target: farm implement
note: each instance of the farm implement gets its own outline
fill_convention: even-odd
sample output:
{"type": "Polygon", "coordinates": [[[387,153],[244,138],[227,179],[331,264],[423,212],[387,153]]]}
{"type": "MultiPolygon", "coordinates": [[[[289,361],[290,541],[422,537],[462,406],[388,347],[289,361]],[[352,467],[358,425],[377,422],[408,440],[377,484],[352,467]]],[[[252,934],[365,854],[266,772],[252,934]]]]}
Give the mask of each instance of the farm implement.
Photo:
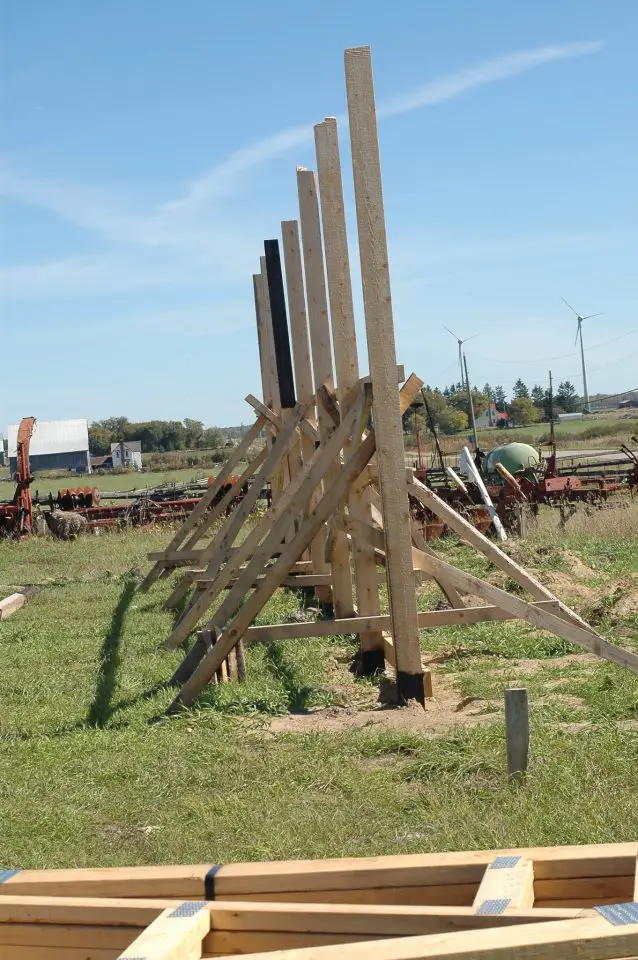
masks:
{"type": "MultiPolygon", "coordinates": [[[[624,444],[621,448],[628,460],[593,460],[589,458],[575,458],[561,470],[554,446],[546,459],[530,446],[518,442],[498,447],[485,456],[479,456],[477,464],[487,492],[506,531],[520,533],[525,524],[525,514],[537,515],[541,506],[548,506],[560,511],[562,521],[566,522],[580,507],[595,509],[622,506],[638,487],[638,456],[624,444]]],[[[490,515],[477,485],[471,478],[462,481],[451,468],[445,465],[445,460],[437,444],[437,465],[426,467],[418,440],[414,475],[447,503],[462,514],[483,533],[490,528],[490,515]]],[[[444,534],[446,528],[421,505],[414,503],[413,516],[426,540],[432,540],[444,534]]]]}
{"type": "MultiPolygon", "coordinates": [[[[29,447],[36,419],[29,416],[20,422],[17,440],[17,464],[14,478],[16,485],[12,500],[0,504],[0,536],[18,538],[30,535],[35,530],[36,508],[42,513],[58,511],[76,514],[84,518],[91,529],[179,521],[185,519],[196,506],[213,481],[213,477],[182,484],[169,483],[152,488],[145,488],[119,493],[101,492],[98,487],[86,485],[60,488],[57,493],[40,496],[37,491],[32,496],[31,489],[34,480],[29,461],[29,447]]],[[[223,502],[225,510],[232,511],[245,495],[248,488],[239,476],[228,476],[221,485],[211,504],[211,510],[223,502]]],[[[267,499],[270,491],[265,489],[260,494],[267,499]]]]}

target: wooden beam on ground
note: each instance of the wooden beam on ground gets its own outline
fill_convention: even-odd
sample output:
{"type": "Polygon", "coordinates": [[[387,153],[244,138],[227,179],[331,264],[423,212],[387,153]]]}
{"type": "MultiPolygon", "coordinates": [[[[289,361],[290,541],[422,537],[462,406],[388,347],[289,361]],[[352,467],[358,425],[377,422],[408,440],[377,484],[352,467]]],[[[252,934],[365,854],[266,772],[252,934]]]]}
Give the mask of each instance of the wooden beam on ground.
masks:
{"type": "MultiPolygon", "coordinates": [[[[295,960],[444,960],[529,960],[606,960],[635,957],[638,953],[638,923],[618,925],[599,915],[545,923],[527,924],[476,931],[467,931],[381,940],[373,945],[366,943],[352,943],[331,947],[300,949],[293,954],[295,960]]],[[[294,960],[285,950],[251,955],[251,960],[294,960]]]]}
{"type": "MultiPolygon", "coordinates": [[[[326,268],[332,332],[339,399],[343,410],[349,393],[359,381],[359,367],[354,312],[337,123],[334,118],[327,118],[324,122],[315,126],[315,142],[325,249],[326,268]]],[[[374,551],[365,543],[359,542],[355,535],[351,545],[358,610],[359,616],[379,616],[380,606],[374,551]]],[[[378,631],[360,635],[360,657],[358,667],[361,674],[371,674],[384,667],[384,642],[382,633],[378,631]]],[[[367,489],[359,492],[353,489],[348,501],[349,514],[361,520],[370,519],[370,501],[367,489]]]]}
{"type": "Polygon", "coordinates": [[[380,483],[385,525],[388,589],[393,627],[392,632],[397,665],[396,673],[399,698],[403,701],[415,699],[424,704],[423,678],[417,617],[415,584],[411,560],[410,514],[405,479],[405,458],[402,423],[396,382],[397,366],[384,215],[370,48],[355,48],[345,51],[345,68],[364,306],[369,361],[373,387],[374,424],[378,439],[380,483]]]}
{"type": "MultiPolygon", "coordinates": [[[[316,180],[313,171],[297,169],[298,197],[305,272],[310,339],[316,393],[322,384],[333,391],[334,385],[322,240],[316,180]]],[[[337,535],[333,546],[331,564],[323,562],[321,572],[331,569],[333,576],[332,599],[336,616],[351,616],[355,614],[348,542],[343,535],[337,535]]],[[[317,402],[318,428],[321,440],[334,425],[324,405],[317,402]]],[[[338,460],[325,477],[324,492],[336,478],[339,467],[338,460]]]]}
{"type": "Polygon", "coordinates": [[[2,913],[6,898],[26,897],[73,898],[123,898],[127,910],[139,905],[139,898],[245,900],[266,897],[297,903],[301,897],[317,902],[354,902],[350,896],[367,897],[373,902],[386,903],[451,903],[450,892],[459,892],[463,899],[452,902],[470,907],[487,867],[496,856],[522,856],[534,862],[536,901],[553,902],[575,896],[596,905],[602,899],[631,902],[635,875],[638,841],[572,846],[515,848],[394,855],[390,856],[220,864],[210,862],[192,865],[166,865],[10,871],[0,886],[0,919],[11,915],[13,907],[2,913]],[[408,896],[412,890],[412,901],[396,899],[408,896]],[[414,899],[428,895],[429,901],[414,899]]]}
{"type": "Polygon", "coordinates": [[[0,620],[5,620],[7,619],[23,606],[26,601],[26,595],[21,593],[14,593],[0,601],[0,620]]]}
{"type": "MultiPolygon", "coordinates": [[[[223,486],[232,475],[236,465],[243,460],[252,444],[258,439],[265,423],[264,419],[260,415],[232,453],[198,503],[181,525],[166,548],[165,553],[170,553],[179,549],[186,539],[195,529],[201,526],[203,530],[208,529],[208,525],[205,521],[207,512],[223,486]]],[[[146,591],[162,573],[167,565],[162,562],[162,558],[158,558],[154,565],[140,585],[139,590],[146,591]]]]}
{"type": "Polygon", "coordinates": [[[513,909],[528,909],[534,906],[534,879],[533,862],[528,858],[519,856],[507,857],[497,856],[488,866],[475,897],[473,905],[475,910],[484,915],[502,914],[513,909]]]}

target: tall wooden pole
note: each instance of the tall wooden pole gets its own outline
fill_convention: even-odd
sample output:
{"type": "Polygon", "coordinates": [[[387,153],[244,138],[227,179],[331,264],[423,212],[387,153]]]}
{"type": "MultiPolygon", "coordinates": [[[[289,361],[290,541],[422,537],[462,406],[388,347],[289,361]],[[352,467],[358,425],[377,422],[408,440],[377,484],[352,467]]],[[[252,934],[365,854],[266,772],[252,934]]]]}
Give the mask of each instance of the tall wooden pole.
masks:
{"type": "Polygon", "coordinates": [[[424,704],[423,669],[421,661],[411,543],[410,514],[406,482],[402,421],[397,387],[395,338],[392,308],[373,81],[370,48],[364,47],[346,50],[345,68],[364,306],[368,351],[373,390],[373,408],[386,539],[386,561],[394,644],[396,652],[398,694],[401,701],[415,699],[424,704]]]}
{"type": "MultiPolygon", "coordinates": [[[[321,231],[315,173],[304,169],[297,169],[297,178],[300,216],[313,369],[316,391],[324,384],[332,390],[334,383],[321,231]]],[[[331,562],[334,612],[337,617],[354,616],[353,588],[347,537],[339,530],[333,540],[331,562]]],[[[322,442],[333,429],[333,423],[323,404],[318,401],[317,408],[319,433],[322,442]]],[[[334,481],[340,467],[335,463],[335,469],[329,473],[325,482],[327,486],[334,481]]]]}
{"type": "MultiPolygon", "coordinates": [[[[315,140],[332,334],[337,380],[337,392],[341,403],[359,379],[359,369],[345,213],[337,123],[333,117],[315,126],[315,140]]],[[[354,532],[351,538],[359,616],[375,616],[380,614],[380,607],[376,561],[373,547],[354,532]]],[[[378,631],[360,634],[361,651],[358,670],[363,674],[372,674],[385,666],[383,633],[378,631]]],[[[367,523],[371,522],[370,489],[366,488],[362,491],[354,491],[349,498],[348,509],[352,517],[367,523]]]]}
{"type": "MultiPolygon", "coordinates": [[[[294,370],[298,401],[306,407],[306,416],[316,424],[316,413],[304,281],[299,232],[298,221],[284,221],[281,225],[287,295],[290,319],[290,327],[294,370]]],[[[328,567],[324,557],[325,537],[317,537],[310,546],[310,556],[313,573],[327,572],[328,567]]],[[[303,462],[307,463],[314,454],[315,447],[307,432],[301,432],[301,453],[303,462]]],[[[332,591],[330,586],[317,586],[314,591],[318,601],[325,605],[332,603],[332,591]]],[[[309,510],[313,509],[318,501],[318,494],[316,490],[308,505],[309,510]]]]}

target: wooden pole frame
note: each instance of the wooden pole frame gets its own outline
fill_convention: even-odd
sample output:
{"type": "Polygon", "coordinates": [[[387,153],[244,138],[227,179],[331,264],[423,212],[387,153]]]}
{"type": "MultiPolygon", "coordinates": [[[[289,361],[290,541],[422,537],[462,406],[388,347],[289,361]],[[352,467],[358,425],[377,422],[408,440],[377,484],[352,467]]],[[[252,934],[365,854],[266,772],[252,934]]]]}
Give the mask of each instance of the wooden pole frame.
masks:
{"type": "MultiPolygon", "coordinates": [[[[309,323],[311,351],[316,394],[322,385],[333,391],[334,383],[321,228],[316,180],[314,172],[301,168],[297,168],[297,184],[309,323]]],[[[333,575],[333,603],[336,616],[355,616],[353,589],[348,544],[343,536],[337,536],[333,542],[330,568],[333,575]]],[[[317,402],[318,426],[320,437],[324,437],[331,427],[331,420],[325,406],[317,402]]],[[[329,486],[336,477],[339,464],[335,464],[334,469],[327,474],[326,482],[329,486]]]]}
{"type": "Polygon", "coordinates": [[[423,669],[421,661],[414,578],[411,559],[410,515],[405,478],[405,457],[402,422],[396,387],[396,356],[376,119],[370,48],[363,47],[345,50],[345,69],[364,306],[369,361],[373,387],[374,421],[379,440],[379,475],[385,525],[388,590],[393,627],[392,631],[397,663],[397,687],[400,701],[416,700],[424,704],[423,669]]]}
{"type": "MultiPolygon", "coordinates": [[[[341,403],[359,379],[359,367],[342,182],[337,123],[334,118],[328,118],[314,128],[329,300],[338,396],[341,403]]],[[[359,616],[374,617],[381,613],[375,554],[370,547],[355,536],[351,542],[359,616]]],[[[381,631],[373,631],[360,634],[360,654],[357,669],[363,675],[371,675],[385,668],[384,639],[381,631]]],[[[363,520],[370,519],[369,488],[359,491],[353,489],[348,501],[349,514],[363,520]]]]}

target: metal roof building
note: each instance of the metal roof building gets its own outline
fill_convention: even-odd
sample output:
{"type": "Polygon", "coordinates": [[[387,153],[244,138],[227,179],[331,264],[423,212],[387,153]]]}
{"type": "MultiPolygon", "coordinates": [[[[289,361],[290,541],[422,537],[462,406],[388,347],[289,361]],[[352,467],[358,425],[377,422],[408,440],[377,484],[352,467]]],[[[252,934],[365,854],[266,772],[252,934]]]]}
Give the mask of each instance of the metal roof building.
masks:
{"type": "MultiPolygon", "coordinates": [[[[91,473],[89,451],[88,424],[86,419],[52,421],[36,420],[30,447],[31,471],[65,469],[76,472],[91,473]]],[[[16,471],[18,424],[8,426],[8,452],[10,469],[12,473],[16,471]]]]}

